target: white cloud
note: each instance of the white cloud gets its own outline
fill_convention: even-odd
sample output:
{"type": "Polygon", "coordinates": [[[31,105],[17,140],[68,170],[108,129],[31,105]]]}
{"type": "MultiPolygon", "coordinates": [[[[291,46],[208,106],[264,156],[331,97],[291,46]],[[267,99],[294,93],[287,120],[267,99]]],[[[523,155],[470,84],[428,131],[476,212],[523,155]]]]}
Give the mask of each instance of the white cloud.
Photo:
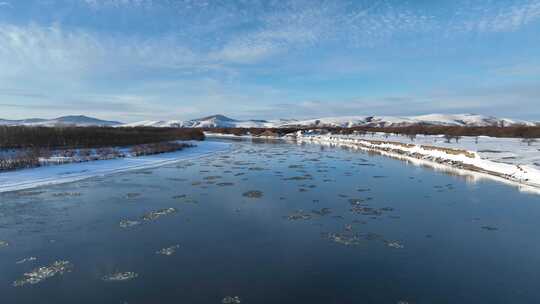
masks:
{"type": "Polygon", "coordinates": [[[186,69],[196,70],[200,68],[205,68],[205,60],[197,55],[187,48],[180,45],[172,38],[164,37],[153,39],[140,39],[133,37],[127,37],[105,36],[82,30],[65,30],[59,25],[44,27],[33,25],[26,26],[0,25],[0,77],[25,77],[38,73],[46,73],[50,75],[58,75],[63,74],[69,77],[82,77],[97,73],[112,72],[118,72],[127,69],[149,68],[186,69]]]}
{"type": "Polygon", "coordinates": [[[154,1],[150,0],[83,0],[83,2],[93,8],[101,8],[112,7],[117,8],[126,7],[146,7],[146,8],[154,6],[154,1]]]}
{"type": "MultiPolygon", "coordinates": [[[[334,80],[340,75],[356,75],[375,70],[379,62],[370,63],[368,52],[384,52],[388,44],[398,44],[401,51],[411,34],[418,41],[425,36],[431,44],[445,38],[438,33],[449,24],[451,34],[495,32],[513,32],[540,20],[540,0],[520,0],[511,4],[481,3],[475,8],[455,12],[452,4],[447,11],[450,21],[412,6],[390,1],[325,1],[321,0],[269,1],[249,1],[239,4],[232,1],[208,1],[186,0],[182,1],[118,0],[79,0],[89,8],[84,11],[99,20],[102,8],[115,9],[124,14],[127,8],[142,8],[140,15],[147,19],[155,18],[157,10],[165,7],[173,18],[163,21],[172,25],[166,30],[150,35],[134,31],[93,31],[90,25],[81,23],[81,27],[66,26],[71,22],[53,24],[41,23],[22,25],[0,24],[0,103],[13,104],[13,100],[33,106],[41,99],[45,105],[62,104],[68,109],[90,110],[74,106],[77,102],[113,110],[119,108],[139,118],[156,109],[164,109],[159,115],[178,115],[227,108],[233,100],[235,108],[246,113],[257,108],[257,104],[291,104],[288,94],[272,88],[255,86],[250,77],[254,72],[287,79],[288,84],[305,82],[305,77],[334,80]],[[329,53],[336,54],[337,49],[340,53],[337,59],[314,62],[301,58],[305,53],[315,60],[329,58],[329,53]],[[178,101],[182,113],[170,111],[171,100],[178,101]],[[300,71],[293,72],[297,58],[300,71]],[[189,102],[196,107],[186,107],[189,102]]],[[[346,100],[334,108],[335,114],[370,109],[394,110],[395,100],[391,98],[346,100]]],[[[303,102],[289,108],[308,113],[329,112],[328,104],[318,102],[303,102]]],[[[469,95],[456,97],[450,105],[460,106],[474,100],[469,95]]],[[[523,65],[510,73],[522,73],[525,69],[530,77],[535,71],[523,65]]],[[[415,98],[428,104],[438,101],[426,95],[415,98]]],[[[411,97],[400,97],[404,104],[411,97]]],[[[499,94],[512,101],[512,96],[499,94]]],[[[479,97],[486,104],[487,99],[479,97]]]]}
{"type": "Polygon", "coordinates": [[[540,20],[540,1],[536,0],[526,0],[516,2],[518,3],[509,4],[505,2],[493,3],[488,3],[484,5],[472,8],[468,6],[458,13],[464,17],[464,21],[460,21],[453,26],[457,31],[486,33],[493,32],[509,32],[516,31],[532,23],[540,20]]]}

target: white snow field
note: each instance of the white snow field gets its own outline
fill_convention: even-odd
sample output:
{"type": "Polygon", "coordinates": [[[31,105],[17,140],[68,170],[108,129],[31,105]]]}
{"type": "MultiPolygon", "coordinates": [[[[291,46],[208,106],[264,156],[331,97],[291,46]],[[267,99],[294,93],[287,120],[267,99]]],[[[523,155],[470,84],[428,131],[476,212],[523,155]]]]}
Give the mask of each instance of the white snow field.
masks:
{"type": "Polygon", "coordinates": [[[429,136],[417,135],[414,139],[404,136],[393,135],[382,133],[351,135],[339,135],[301,134],[300,132],[296,134],[296,140],[306,142],[340,144],[359,147],[369,150],[381,151],[390,156],[405,157],[424,160],[457,168],[487,174],[521,184],[526,185],[540,189],[540,141],[527,144],[520,139],[512,138],[472,137],[462,137],[457,141],[447,142],[443,136],[429,136]]]}
{"type": "Polygon", "coordinates": [[[211,142],[203,141],[201,142],[192,142],[196,147],[184,149],[180,151],[148,156],[119,158],[119,159],[93,161],[81,163],[48,166],[0,173],[0,193],[5,192],[29,189],[42,186],[66,183],[77,181],[94,177],[134,170],[153,168],[185,160],[195,159],[215,153],[227,151],[231,146],[231,144],[219,142],[211,142]]]}

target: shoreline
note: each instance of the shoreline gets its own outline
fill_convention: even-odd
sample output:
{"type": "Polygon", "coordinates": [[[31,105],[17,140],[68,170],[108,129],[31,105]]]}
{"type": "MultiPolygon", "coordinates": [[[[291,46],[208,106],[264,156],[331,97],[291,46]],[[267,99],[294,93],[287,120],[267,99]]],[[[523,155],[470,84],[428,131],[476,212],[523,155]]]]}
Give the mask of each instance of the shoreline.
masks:
{"type": "Polygon", "coordinates": [[[472,166],[468,166],[465,168],[444,162],[438,162],[428,158],[415,157],[405,154],[403,154],[377,149],[351,144],[336,142],[331,142],[299,141],[299,143],[305,143],[332,146],[337,146],[362,150],[363,151],[376,153],[383,156],[403,161],[417,166],[428,167],[432,170],[445,172],[449,174],[454,173],[475,182],[478,180],[485,179],[494,180],[494,181],[518,188],[519,191],[540,195],[540,186],[514,180],[504,177],[504,175],[493,172],[472,166]]]}
{"type": "Polygon", "coordinates": [[[131,171],[154,168],[182,161],[195,159],[222,152],[228,151],[233,145],[226,143],[202,141],[196,143],[196,147],[185,149],[180,151],[149,156],[131,157],[106,160],[101,160],[78,163],[73,163],[25,169],[0,173],[0,193],[12,192],[37,188],[44,186],[56,185],[74,182],[96,177],[131,171]]]}
{"type": "MultiPolygon", "coordinates": [[[[273,137],[275,139],[279,139],[301,143],[308,143],[341,146],[358,149],[369,152],[375,152],[385,156],[421,165],[430,167],[436,170],[442,170],[456,172],[462,175],[468,174],[491,179],[518,187],[522,191],[540,194],[540,170],[524,166],[501,163],[481,158],[476,152],[472,151],[440,147],[433,145],[426,145],[408,144],[399,142],[361,139],[353,136],[331,135],[298,135],[294,137],[273,137]]],[[[224,138],[255,139],[267,139],[272,137],[237,136],[225,134],[207,133],[207,137],[224,138]]]]}
{"type": "Polygon", "coordinates": [[[301,141],[340,143],[354,145],[377,151],[381,151],[389,153],[413,158],[426,160],[456,168],[491,175],[518,183],[533,187],[540,188],[540,171],[525,165],[515,165],[495,162],[481,158],[476,152],[465,150],[444,148],[432,145],[426,145],[406,144],[399,142],[362,139],[346,136],[322,135],[309,135],[307,136],[298,136],[296,140],[301,141]]]}

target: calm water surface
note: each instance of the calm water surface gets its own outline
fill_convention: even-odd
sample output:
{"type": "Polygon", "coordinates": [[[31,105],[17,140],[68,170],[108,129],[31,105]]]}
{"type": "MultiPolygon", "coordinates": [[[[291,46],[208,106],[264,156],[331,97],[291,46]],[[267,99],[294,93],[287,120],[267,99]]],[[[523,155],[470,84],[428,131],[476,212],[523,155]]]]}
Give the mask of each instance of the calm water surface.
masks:
{"type": "Polygon", "coordinates": [[[257,143],[235,142],[231,152],[175,165],[58,186],[0,195],[0,240],[9,242],[9,246],[0,247],[0,303],[221,303],[226,296],[238,296],[242,303],[408,303],[540,303],[540,196],[521,193],[511,187],[495,182],[466,183],[463,178],[408,165],[400,161],[337,148],[279,143],[257,143]],[[59,260],[69,261],[73,269],[37,283],[14,287],[14,283],[38,267],[50,265],[59,260]],[[105,281],[104,276],[132,271],[138,277],[123,281],[105,281]],[[130,220],[140,224],[125,228],[120,226],[121,220],[130,220]],[[177,249],[169,255],[157,253],[164,248],[177,249]],[[168,208],[172,212],[160,216],[153,212],[168,208]]]}

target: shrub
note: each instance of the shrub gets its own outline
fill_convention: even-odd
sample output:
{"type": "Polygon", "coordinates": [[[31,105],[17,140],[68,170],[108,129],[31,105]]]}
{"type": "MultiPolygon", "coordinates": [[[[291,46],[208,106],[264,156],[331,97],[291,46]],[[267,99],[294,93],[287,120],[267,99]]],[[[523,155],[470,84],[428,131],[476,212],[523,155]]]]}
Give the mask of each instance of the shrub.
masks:
{"type": "Polygon", "coordinates": [[[0,149],[17,149],[40,148],[58,149],[89,148],[96,148],[118,146],[126,146],[176,140],[204,140],[204,134],[202,130],[194,129],[170,128],[123,128],[101,127],[38,127],[16,126],[0,126],[0,149]]]}
{"type": "Polygon", "coordinates": [[[131,148],[131,152],[133,156],[140,156],[157,154],[170,152],[179,151],[185,148],[193,146],[188,144],[175,142],[162,142],[156,143],[137,145],[131,148]]]}

